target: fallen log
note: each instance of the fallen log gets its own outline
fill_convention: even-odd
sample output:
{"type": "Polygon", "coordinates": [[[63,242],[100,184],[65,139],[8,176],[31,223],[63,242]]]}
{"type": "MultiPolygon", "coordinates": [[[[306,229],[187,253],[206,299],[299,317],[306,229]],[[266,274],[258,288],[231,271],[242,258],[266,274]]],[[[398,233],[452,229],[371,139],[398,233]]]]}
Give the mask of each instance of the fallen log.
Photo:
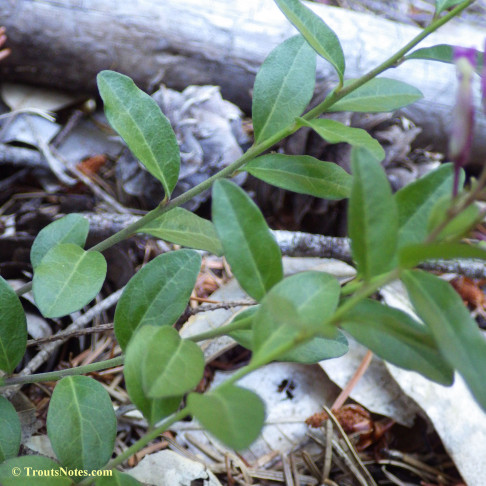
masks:
{"type": "MultiPolygon", "coordinates": [[[[5,25],[12,54],[0,64],[0,79],[41,84],[68,90],[94,92],[96,74],[103,69],[113,69],[130,75],[141,88],[153,91],[161,82],[175,89],[182,89],[191,84],[212,84],[221,86],[223,95],[249,112],[251,107],[251,90],[256,72],[270,50],[295,31],[271,0],[183,0],[133,0],[126,2],[111,0],[62,0],[3,0],[0,15],[0,25],[5,25]]],[[[346,78],[358,77],[385,59],[419,32],[419,28],[348,10],[317,4],[308,5],[336,31],[342,43],[347,63],[346,78]]],[[[424,93],[424,99],[401,111],[423,129],[421,144],[430,144],[432,149],[445,150],[456,85],[454,68],[448,65],[414,60],[388,71],[385,76],[412,83],[424,93]]],[[[448,25],[424,41],[421,46],[443,43],[482,47],[485,33],[472,26],[448,25]]],[[[473,159],[478,163],[486,158],[486,118],[482,114],[478,120],[473,159]]],[[[318,91],[327,92],[337,78],[330,65],[321,59],[318,65],[318,91]]]]}

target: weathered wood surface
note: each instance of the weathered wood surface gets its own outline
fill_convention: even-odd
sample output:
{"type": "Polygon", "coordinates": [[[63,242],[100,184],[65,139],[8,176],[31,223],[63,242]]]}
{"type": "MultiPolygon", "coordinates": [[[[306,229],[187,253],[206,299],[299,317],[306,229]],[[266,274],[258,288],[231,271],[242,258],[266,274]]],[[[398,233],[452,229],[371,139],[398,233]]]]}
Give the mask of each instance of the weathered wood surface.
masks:
{"type": "MultiPolygon", "coordinates": [[[[257,70],[270,50],[296,31],[270,0],[144,0],[1,0],[0,25],[6,25],[12,54],[0,64],[0,79],[22,81],[78,91],[94,91],[96,74],[103,69],[113,69],[128,74],[144,89],[154,89],[160,82],[179,90],[191,84],[220,84],[224,96],[249,112],[251,105],[251,89],[257,70]]],[[[347,61],[346,78],[358,77],[379,63],[418,32],[418,28],[351,11],[312,3],[312,8],[335,30],[342,42],[347,61]]],[[[442,150],[446,145],[456,82],[453,67],[443,64],[411,61],[387,72],[386,76],[412,83],[424,92],[424,100],[402,111],[424,129],[423,140],[442,150]]],[[[422,45],[448,43],[481,48],[485,32],[472,26],[448,26],[425,41],[422,45]]],[[[475,161],[483,161],[486,157],[486,119],[480,114],[475,145],[475,161]]],[[[318,65],[319,90],[328,90],[336,78],[329,64],[322,60],[318,65]]]]}

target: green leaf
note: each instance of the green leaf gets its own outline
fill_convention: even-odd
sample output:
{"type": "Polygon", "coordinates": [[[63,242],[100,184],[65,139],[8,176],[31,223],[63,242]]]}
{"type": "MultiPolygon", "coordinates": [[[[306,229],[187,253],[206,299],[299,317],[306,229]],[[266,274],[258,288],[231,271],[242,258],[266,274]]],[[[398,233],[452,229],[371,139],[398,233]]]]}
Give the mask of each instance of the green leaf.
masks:
{"type": "Polygon", "coordinates": [[[176,137],[168,120],[164,115],[155,101],[150,96],[139,89],[129,77],[112,71],[101,71],[97,77],[98,88],[105,107],[105,113],[110,124],[124,140],[132,152],[151,174],[162,183],[167,198],[169,198],[177,182],[180,168],[180,155],[176,137]]]}
{"type": "Polygon", "coordinates": [[[17,455],[19,451],[21,440],[21,424],[16,411],[12,404],[4,397],[0,395],[0,463],[17,455]]]}
{"type": "Polygon", "coordinates": [[[223,246],[225,256],[236,278],[245,291],[256,300],[260,300],[270,288],[283,278],[283,273],[280,249],[268,227],[259,209],[244,191],[235,184],[226,180],[218,180],[213,184],[212,203],[212,209],[213,221],[223,246]]]}
{"type": "Polygon", "coordinates": [[[151,398],[162,398],[180,396],[194,388],[203,377],[205,362],[203,353],[197,344],[191,341],[182,339],[177,331],[170,327],[162,327],[152,336],[152,340],[146,343],[146,349],[142,367],[143,388],[147,396],[151,398]]]}
{"type": "Polygon", "coordinates": [[[250,174],[270,184],[295,192],[328,199],[341,199],[349,196],[351,185],[351,176],[335,163],[321,161],[309,156],[292,156],[280,154],[270,154],[256,158],[243,168],[250,174]]]}
{"type": "Polygon", "coordinates": [[[369,151],[373,157],[382,162],[385,157],[385,151],[378,141],[369,135],[368,131],[358,128],[350,127],[331,119],[316,119],[308,121],[302,118],[298,118],[297,123],[300,126],[306,126],[311,128],[319,134],[323,139],[332,144],[343,143],[347,143],[355,147],[361,147],[369,151]]]}
{"type": "Polygon", "coordinates": [[[402,280],[406,287],[411,301],[419,317],[427,324],[444,359],[462,375],[473,395],[484,410],[486,410],[486,390],[484,376],[484,371],[486,367],[486,341],[475,322],[471,317],[460,296],[449,283],[435,276],[422,271],[415,270],[403,272],[402,280]]]}
{"type": "Polygon", "coordinates": [[[424,261],[436,259],[454,259],[458,258],[473,259],[479,259],[486,260],[486,250],[479,247],[466,244],[456,243],[435,243],[431,244],[417,244],[404,247],[399,251],[399,260],[401,268],[411,268],[424,261]]]}
{"type": "MultiPolygon", "coordinates": [[[[348,350],[348,343],[344,335],[339,330],[336,339],[318,337],[314,338],[307,342],[299,345],[295,349],[284,354],[277,359],[280,361],[312,364],[327,359],[335,358],[344,355],[348,350]]],[[[252,328],[240,329],[229,333],[229,336],[236,340],[238,343],[248,349],[252,350],[254,342],[254,333],[252,328]]],[[[258,310],[259,306],[254,306],[240,313],[233,319],[232,323],[255,315],[258,310]]],[[[279,330],[280,333],[288,331],[292,333],[292,329],[279,330]]],[[[290,339],[293,339],[291,334],[290,339]]],[[[251,327],[251,320],[249,324],[251,327]]]]}
{"type": "Polygon", "coordinates": [[[275,0],[277,5],[293,25],[297,28],[307,41],[315,50],[319,55],[331,63],[336,70],[340,80],[342,83],[345,69],[345,61],[342,48],[338,38],[332,29],[317,15],[297,0],[275,0]]]}
{"type": "Polygon", "coordinates": [[[446,385],[453,384],[453,371],[441,355],[428,328],[400,310],[385,306],[375,301],[369,300],[364,300],[357,305],[343,317],[340,324],[343,329],[348,332],[358,341],[379,356],[389,362],[404,369],[415,371],[434,381],[446,385]]]}
{"type": "MultiPolygon", "coordinates": [[[[329,112],[349,111],[360,112],[386,112],[393,111],[408,105],[418,100],[423,97],[422,93],[416,88],[404,82],[386,78],[375,78],[353,91],[330,107],[329,112]]],[[[348,80],[344,83],[344,87],[348,86],[354,80],[348,80]]]]}
{"type": "Polygon", "coordinates": [[[386,175],[380,164],[366,150],[353,148],[351,157],[352,161],[353,183],[348,212],[348,228],[351,244],[352,255],[357,264],[359,273],[368,280],[372,277],[389,271],[393,266],[396,254],[398,226],[397,221],[397,210],[386,175]]]}
{"type": "Polygon", "coordinates": [[[297,346],[296,348],[282,355],[278,359],[278,361],[287,362],[294,362],[308,364],[313,364],[325,360],[340,357],[347,353],[348,349],[348,342],[344,334],[339,331],[338,330],[337,337],[332,339],[320,337],[316,337],[307,342],[297,346]]]}
{"type": "Polygon", "coordinates": [[[340,289],[338,281],[332,276],[323,272],[308,271],[297,274],[287,278],[278,284],[265,296],[253,320],[253,358],[262,359],[279,347],[294,340],[299,334],[304,333],[311,335],[317,333],[329,338],[335,338],[337,331],[336,327],[326,321],[331,317],[335,310],[339,301],[340,289]]]}
{"type": "Polygon", "coordinates": [[[14,458],[12,458],[0,465],[0,484],[3,486],[69,486],[73,484],[72,480],[64,474],[69,471],[64,471],[58,463],[49,458],[38,455],[28,455],[14,458]],[[46,473],[42,476],[38,475],[34,477],[34,472],[41,471],[46,473]]]}
{"type": "Polygon", "coordinates": [[[137,330],[128,344],[126,349],[124,369],[124,375],[126,387],[131,400],[142,413],[151,426],[176,411],[180,404],[183,396],[158,399],[153,399],[146,396],[142,386],[143,378],[143,362],[147,346],[152,340],[154,336],[160,328],[157,326],[145,325],[137,330]]]}
{"type": "Polygon", "coordinates": [[[479,207],[475,204],[470,205],[463,211],[451,220],[449,214],[450,209],[457,202],[452,200],[450,195],[445,195],[435,203],[430,212],[427,228],[429,233],[433,231],[447,220],[448,222],[435,239],[440,240],[453,241],[458,240],[468,234],[471,229],[480,221],[481,217],[479,207]]]}
{"type": "Polygon", "coordinates": [[[25,314],[21,303],[15,292],[4,279],[0,276],[0,369],[8,373],[12,373],[21,360],[25,352],[27,343],[27,326],[25,314]]]}
{"type": "Polygon", "coordinates": [[[241,450],[247,448],[259,435],[264,423],[265,413],[264,405],[259,396],[248,390],[231,385],[223,385],[213,391],[202,394],[192,393],[188,395],[187,403],[192,415],[214,436],[232,449],[241,450]]]}
{"type": "MultiPolygon", "coordinates": [[[[418,49],[404,57],[405,60],[417,59],[430,60],[452,64],[454,63],[454,49],[456,46],[445,44],[441,44],[418,49]]],[[[484,52],[476,51],[476,73],[481,74],[483,67],[484,52]]]]}
{"type": "Polygon", "coordinates": [[[94,299],[101,289],[106,276],[107,266],[106,261],[101,253],[93,251],[86,251],[73,243],[61,243],[50,249],[36,268],[34,272],[33,285],[33,293],[36,304],[44,317],[61,317],[80,309],[94,299]]]}
{"type": "Polygon", "coordinates": [[[445,10],[457,5],[463,2],[465,0],[437,0],[435,1],[436,7],[436,14],[439,14],[445,10]]]}
{"type": "Polygon", "coordinates": [[[107,392],[99,382],[87,376],[68,376],[58,382],[52,396],[47,416],[47,432],[54,451],[57,457],[63,465],[69,468],[85,469],[89,471],[102,468],[112,456],[117,428],[117,423],[111,400],[107,392]]]}
{"type": "Polygon", "coordinates": [[[84,247],[89,230],[89,221],[79,214],[70,214],[53,222],[41,230],[36,237],[32,246],[30,256],[32,265],[34,269],[38,266],[42,259],[51,248],[60,243],[72,243],[81,247],[84,247]]]}
{"type": "Polygon", "coordinates": [[[177,207],[157,218],[140,229],[138,233],[145,233],[172,243],[201,250],[205,250],[218,256],[222,255],[223,250],[214,226],[210,221],[204,219],[185,209],[177,207]]]}
{"type": "MultiPolygon", "coordinates": [[[[453,168],[452,164],[444,164],[442,166],[399,190],[394,196],[398,209],[399,231],[399,247],[403,247],[415,243],[419,243],[424,241],[428,235],[427,224],[430,214],[435,203],[443,197],[452,194],[453,176],[453,168]]],[[[464,179],[464,174],[462,171],[462,182],[464,179]]]]}
{"type": "Polygon", "coordinates": [[[97,478],[95,482],[95,486],[141,486],[141,483],[133,477],[128,474],[123,473],[115,469],[113,469],[105,472],[111,472],[113,475],[104,477],[97,478]]]}
{"type": "Polygon", "coordinates": [[[301,115],[312,98],[315,83],[316,57],[314,52],[300,35],[288,39],[273,50],[266,59],[256,77],[253,92],[253,104],[252,109],[254,133],[256,143],[266,140],[293,123],[295,117],[301,115]]]}
{"type": "Polygon", "coordinates": [[[192,250],[179,250],[158,256],[141,269],[128,283],[117,305],[114,320],[114,326],[116,337],[121,347],[125,349],[134,331],[140,326],[148,324],[159,326],[171,326],[180,316],[186,307],[200,270],[201,258],[199,254],[192,250]]]}

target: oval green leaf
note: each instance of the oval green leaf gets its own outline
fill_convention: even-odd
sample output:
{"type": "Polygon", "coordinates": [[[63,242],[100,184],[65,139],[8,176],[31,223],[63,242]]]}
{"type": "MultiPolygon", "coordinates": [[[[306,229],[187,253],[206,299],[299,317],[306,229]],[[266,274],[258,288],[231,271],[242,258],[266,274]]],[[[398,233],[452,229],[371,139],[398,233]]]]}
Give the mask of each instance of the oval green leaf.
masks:
{"type": "Polygon", "coordinates": [[[76,245],[69,243],[61,243],[50,249],[36,268],[34,272],[33,285],[33,293],[36,304],[44,317],[61,317],[80,309],[94,299],[101,289],[106,275],[107,267],[106,261],[101,253],[93,251],[86,251],[76,245]]]}
{"type": "Polygon", "coordinates": [[[21,360],[25,352],[27,344],[27,324],[25,314],[21,302],[12,287],[0,276],[0,369],[8,373],[12,373],[21,360]]]}
{"type": "Polygon", "coordinates": [[[241,450],[247,448],[259,435],[264,423],[265,413],[264,405],[259,396],[248,390],[231,385],[224,385],[215,390],[203,394],[192,393],[188,395],[187,402],[191,414],[214,436],[232,449],[241,450]]]}
{"type": "Polygon", "coordinates": [[[104,104],[106,117],[111,125],[123,139],[136,158],[141,162],[152,175],[162,183],[167,198],[169,198],[177,182],[180,168],[180,153],[175,134],[168,120],[164,115],[155,101],[150,96],[139,89],[129,77],[112,71],[101,71],[97,77],[98,88],[104,104]]]}
{"type": "Polygon", "coordinates": [[[449,283],[435,276],[422,271],[415,270],[403,272],[402,280],[406,287],[411,301],[418,315],[428,326],[431,332],[443,358],[462,375],[474,397],[485,411],[486,409],[486,389],[484,375],[486,367],[486,340],[480,331],[476,323],[471,317],[460,296],[449,283]]]}
{"type": "Polygon", "coordinates": [[[432,380],[445,385],[451,385],[453,381],[453,370],[441,355],[428,328],[400,310],[385,306],[375,301],[365,299],[343,316],[340,324],[343,329],[353,336],[356,340],[387,361],[404,369],[415,371],[432,380]]]}
{"type": "Polygon", "coordinates": [[[479,259],[486,260],[486,250],[479,247],[466,244],[456,243],[437,243],[433,244],[417,244],[404,247],[399,251],[399,263],[402,268],[411,268],[416,266],[420,263],[428,260],[441,259],[443,260],[461,258],[468,259],[479,259]]]}
{"type": "Polygon", "coordinates": [[[439,14],[445,10],[457,5],[463,2],[463,0],[436,0],[435,5],[436,3],[436,14],[439,14]]]}
{"type": "MultiPolygon", "coordinates": [[[[297,274],[287,278],[278,284],[266,295],[253,319],[253,357],[258,360],[263,359],[277,348],[292,341],[300,334],[304,333],[311,336],[317,333],[329,338],[335,338],[337,331],[336,327],[328,322],[338,304],[340,292],[340,286],[337,280],[332,276],[323,272],[308,271],[297,274]]],[[[278,360],[284,360],[278,356],[278,360]]]]}
{"type": "Polygon", "coordinates": [[[71,486],[73,482],[70,477],[65,476],[65,472],[58,463],[49,458],[38,455],[28,455],[14,458],[13,458],[0,465],[0,484],[3,486],[71,486]],[[34,471],[42,471],[46,474],[42,476],[38,475],[34,477],[34,471]]]}
{"type": "Polygon", "coordinates": [[[176,411],[180,404],[183,396],[158,399],[148,398],[142,387],[143,379],[142,372],[146,349],[148,343],[152,342],[153,337],[160,328],[156,326],[145,325],[137,330],[127,346],[126,350],[124,368],[124,375],[126,387],[131,400],[142,413],[151,426],[176,411]]]}
{"type": "Polygon", "coordinates": [[[34,269],[39,265],[42,259],[51,248],[60,243],[72,243],[80,247],[84,247],[89,230],[89,221],[79,214],[73,213],[57,220],[48,225],[39,232],[32,245],[30,256],[32,265],[34,269]]]}
{"type": "Polygon", "coordinates": [[[268,227],[259,209],[244,191],[235,184],[226,180],[218,180],[213,184],[212,203],[212,211],[213,221],[223,246],[225,256],[236,278],[245,291],[256,300],[260,300],[270,288],[283,278],[283,273],[280,249],[268,227]]]}
{"type": "Polygon", "coordinates": [[[342,84],[345,68],[345,60],[342,48],[338,38],[332,29],[318,16],[298,0],[275,0],[276,4],[293,25],[295,26],[307,41],[319,55],[331,63],[336,70],[342,84]]]}
{"type": "Polygon", "coordinates": [[[273,50],[266,59],[257,75],[254,83],[252,112],[255,142],[258,143],[271,137],[292,123],[296,116],[300,116],[312,98],[315,83],[316,57],[315,53],[300,35],[288,39],[273,50]]]}
{"type": "Polygon", "coordinates": [[[351,157],[352,161],[353,183],[348,212],[348,230],[351,241],[351,248],[353,257],[357,264],[358,271],[367,281],[372,277],[390,270],[393,266],[396,254],[398,229],[396,204],[391,192],[391,188],[384,171],[380,164],[366,150],[353,148],[351,157]]]}
{"type": "MultiPolygon", "coordinates": [[[[453,54],[456,46],[445,44],[440,44],[432,46],[418,49],[408,55],[403,59],[408,60],[414,59],[431,60],[451,64],[455,63],[453,54]]],[[[477,73],[481,74],[484,62],[484,53],[480,51],[476,51],[476,64],[475,68],[477,73]]]]}
{"type": "MultiPolygon", "coordinates": [[[[398,210],[399,231],[398,240],[399,247],[403,247],[415,243],[420,243],[424,241],[428,234],[427,225],[432,209],[438,200],[452,193],[453,177],[454,177],[452,164],[444,164],[444,165],[399,190],[394,196],[398,210]]],[[[462,171],[462,182],[464,179],[464,174],[462,171]]]]}
{"type": "Polygon", "coordinates": [[[449,212],[452,206],[456,204],[452,199],[450,195],[445,195],[435,202],[430,212],[427,228],[428,232],[432,232],[446,221],[447,223],[436,237],[436,241],[456,241],[467,235],[482,219],[481,212],[477,204],[472,204],[450,220],[449,212]]]}
{"type": "MultiPolygon", "coordinates": [[[[378,112],[386,112],[393,111],[408,105],[422,98],[422,93],[416,88],[404,82],[386,78],[374,78],[352,92],[331,106],[327,111],[331,112],[348,111],[373,113],[378,112]]],[[[348,80],[344,83],[344,87],[350,84],[353,80],[348,80]]]]}
{"type": "MultiPolygon", "coordinates": [[[[338,331],[336,339],[318,337],[314,338],[307,342],[299,345],[294,349],[280,356],[278,361],[312,364],[324,360],[339,357],[345,354],[348,350],[348,343],[344,334],[338,331]]],[[[230,332],[228,335],[237,341],[239,344],[248,349],[253,350],[254,340],[254,330],[250,327],[243,328],[230,332]]],[[[232,324],[244,319],[249,321],[248,326],[252,325],[252,319],[258,310],[259,306],[254,306],[240,313],[233,319],[232,324]]],[[[278,332],[283,333],[293,330],[287,328],[282,330],[278,328],[278,332]]],[[[283,337],[281,342],[285,342],[285,337],[283,337]]]]}
{"type": "Polygon", "coordinates": [[[19,451],[21,440],[21,427],[20,420],[16,411],[12,404],[4,397],[0,395],[0,463],[17,455],[19,451]]]}
{"type": "Polygon", "coordinates": [[[341,199],[349,197],[352,180],[351,176],[335,163],[321,161],[310,156],[292,156],[280,154],[270,154],[256,158],[243,168],[250,174],[270,184],[295,192],[328,199],[341,199]]]}
{"type": "Polygon", "coordinates": [[[157,330],[151,341],[146,343],[146,348],[142,368],[143,388],[147,396],[151,398],[164,398],[182,395],[195,387],[203,377],[205,362],[203,353],[196,343],[181,338],[175,329],[165,326],[157,330]]]}
{"type": "Polygon", "coordinates": [[[294,362],[306,364],[313,364],[324,360],[336,358],[342,356],[347,353],[349,348],[347,339],[342,332],[338,331],[337,333],[337,337],[332,339],[328,338],[318,337],[312,339],[306,343],[299,345],[291,351],[282,355],[278,359],[278,361],[289,362],[294,362]]]}
{"type": "Polygon", "coordinates": [[[201,250],[205,250],[218,256],[222,255],[223,250],[214,226],[210,221],[206,220],[187,210],[182,208],[174,208],[141,228],[138,232],[148,234],[166,241],[180,245],[201,250]]]}
{"type": "Polygon", "coordinates": [[[196,281],[200,269],[201,261],[200,255],[192,250],[179,250],[158,256],[139,271],[128,283],[117,305],[114,320],[114,326],[116,337],[121,347],[125,349],[134,331],[140,326],[148,324],[159,326],[171,326],[178,319],[185,309],[196,281]]]}
{"type": "Polygon", "coordinates": [[[111,472],[112,474],[111,476],[101,477],[95,480],[95,486],[141,486],[142,484],[133,477],[128,474],[123,473],[115,469],[106,472],[111,472]]]}
{"type": "Polygon", "coordinates": [[[90,471],[102,468],[110,459],[113,451],[117,428],[117,423],[110,397],[102,385],[92,378],[85,376],[68,376],[59,381],[54,390],[47,415],[47,432],[54,451],[57,457],[63,465],[71,469],[81,469],[90,471]]]}
{"type": "Polygon", "coordinates": [[[329,143],[333,144],[342,143],[347,143],[355,147],[361,147],[369,151],[371,155],[381,162],[385,157],[385,151],[378,141],[369,135],[367,131],[359,128],[351,127],[332,119],[316,119],[308,121],[302,118],[298,118],[297,124],[301,126],[306,126],[311,128],[329,143]]]}

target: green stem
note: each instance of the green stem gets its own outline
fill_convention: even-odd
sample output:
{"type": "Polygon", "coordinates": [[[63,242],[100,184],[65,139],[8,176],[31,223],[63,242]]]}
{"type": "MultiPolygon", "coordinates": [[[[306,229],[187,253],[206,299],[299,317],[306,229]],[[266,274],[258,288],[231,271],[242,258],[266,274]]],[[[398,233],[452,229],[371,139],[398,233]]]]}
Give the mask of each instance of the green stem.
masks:
{"type": "Polygon", "coordinates": [[[108,463],[107,468],[113,468],[121,464],[126,460],[164,432],[172,425],[178,421],[182,420],[190,414],[188,407],[185,407],[168,418],[160,425],[149,432],[127,449],[120,455],[108,463]]]}
{"type": "MultiPolygon", "coordinates": [[[[121,464],[144,447],[150,442],[155,439],[164,432],[172,425],[188,416],[190,413],[187,407],[186,407],[167,418],[157,427],[150,431],[133,444],[121,454],[107,464],[103,469],[113,469],[121,464]]],[[[83,486],[93,483],[93,478],[88,478],[76,484],[83,486]]]]}
{"type": "Polygon", "coordinates": [[[191,341],[197,342],[217,337],[228,334],[234,331],[248,328],[251,324],[252,320],[252,316],[248,316],[248,317],[241,319],[236,320],[224,326],[223,326],[185,338],[191,341]]]}
{"type": "Polygon", "coordinates": [[[15,377],[0,379],[0,387],[2,387],[32,383],[36,383],[48,381],[56,381],[66,376],[86,374],[91,372],[98,371],[118,366],[123,364],[124,360],[123,355],[115,358],[78,367],[32,375],[19,376],[15,377]]]}

